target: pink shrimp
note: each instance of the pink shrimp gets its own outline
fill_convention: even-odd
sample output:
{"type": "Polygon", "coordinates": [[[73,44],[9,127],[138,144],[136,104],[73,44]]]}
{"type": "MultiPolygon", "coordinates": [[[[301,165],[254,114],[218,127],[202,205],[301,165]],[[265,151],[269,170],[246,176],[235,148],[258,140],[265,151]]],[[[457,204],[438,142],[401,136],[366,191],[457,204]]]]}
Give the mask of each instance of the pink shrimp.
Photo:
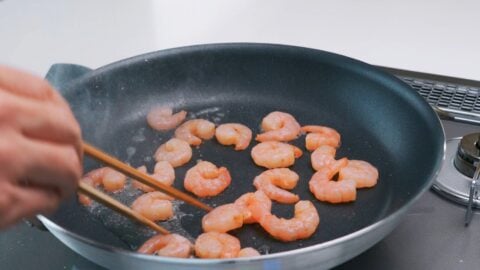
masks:
{"type": "Polygon", "coordinates": [[[339,181],[344,181],[348,179],[356,181],[356,188],[367,188],[375,186],[377,182],[379,174],[377,169],[369,163],[365,161],[357,160],[349,160],[347,166],[340,169],[339,176],[339,181]]]}
{"type": "Polygon", "coordinates": [[[273,237],[281,241],[288,242],[310,237],[316,230],[320,221],[319,215],[314,205],[309,201],[300,201],[295,204],[294,217],[290,219],[279,218],[267,211],[258,203],[253,203],[252,207],[251,207],[254,218],[259,221],[260,225],[273,237]]]}
{"type": "Polygon", "coordinates": [[[356,199],[356,181],[347,179],[339,181],[332,181],[333,176],[337,174],[339,170],[347,165],[348,161],[346,159],[342,159],[330,165],[321,168],[314,174],[309,182],[309,186],[310,190],[318,200],[327,202],[332,203],[345,203],[357,200],[356,199]]]}
{"type": "Polygon", "coordinates": [[[116,192],[121,190],[124,188],[126,180],[126,176],[110,168],[106,167],[104,171],[102,182],[104,189],[111,192],[116,192]]]}
{"type": "Polygon", "coordinates": [[[237,257],[249,257],[260,256],[260,253],[256,250],[255,249],[250,247],[246,247],[246,248],[241,249],[238,254],[237,257]]]}
{"type": "Polygon", "coordinates": [[[179,112],[174,114],[171,108],[165,107],[156,107],[151,109],[147,115],[147,122],[149,126],[156,130],[160,131],[164,131],[172,129],[179,125],[186,118],[187,112],[183,110],[179,112]]]}
{"type": "MultiPolygon", "coordinates": [[[[94,187],[98,187],[101,184],[103,175],[104,173],[104,169],[107,167],[103,167],[103,168],[96,169],[91,171],[84,176],[80,181],[81,181],[89,185],[94,187]]],[[[88,196],[78,193],[78,198],[79,202],[85,206],[89,206],[92,204],[92,200],[88,196]]]]}
{"type": "Polygon", "coordinates": [[[235,123],[231,123],[227,124],[223,124],[217,127],[215,133],[216,139],[223,145],[235,145],[235,149],[237,151],[246,149],[250,143],[252,136],[252,132],[249,128],[244,125],[235,123]]]}
{"type": "Polygon", "coordinates": [[[305,126],[300,129],[304,132],[308,132],[306,139],[306,146],[307,150],[312,151],[323,145],[327,145],[336,148],[340,147],[340,134],[335,130],[331,128],[323,126],[318,126],[308,125],[310,126],[305,126]]]}
{"type": "Polygon", "coordinates": [[[251,154],[252,158],[257,165],[268,168],[268,169],[277,168],[288,167],[294,164],[295,158],[299,158],[303,154],[301,149],[295,146],[289,144],[273,141],[266,141],[258,144],[252,148],[251,154]]]}
{"type": "Polygon", "coordinates": [[[200,197],[206,197],[213,196],[217,195],[222,192],[230,185],[231,181],[231,177],[229,171],[224,167],[217,168],[213,163],[206,161],[201,161],[196,165],[188,170],[185,176],[184,183],[185,189],[191,192],[200,197]]]}
{"type": "Polygon", "coordinates": [[[202,140],[209,140],[214,136],[215,132],[215,124],[207,120],[201,119],[190,120],[185,122],[175,130],[175,137],[179,139],[183,140],[192,145],[196,146],[201,144],[202,140]]]}
{"type": "Polygon", "coordinates": [[[291,203],[295,203],[299,200],[299,196],[290,192],[284,189],[290,190],[294,188],[299,180],[299,176],[293,171],[287,168],[279,168],[275,169],[271,169],[263,172],[254,179],[254,185],[258,190],[262,190],[269,198],[278,202],[287,204],[291,203]]]}
{"type": "Polygon", "coordinates": [[[173,216],[173,207],[171,201],[171,197],[161,192],[149,192],[151,193],[146,193],[140,196],[133,202],[131,206],[132,210],[139,213],[148,219],[153,221],[166,220],[173,216]]]}
{"type": "Polygon", "coordinates": [[[225,204],[217,207],[207,214],[202,218],[202,227],[205,232],[210,232],[212,231],[224,233],[231,230],[242,227],[243,225],[243,213],[240,208],[236,204],[230,203],[232,204],[225,204]]]}
{"type": "MultiPolygon", "coordinates": [[[[150,176],[159,182],[165,185],[171,186],[173,183],[175,179],[175,173],[173,168],[171,164],[165,161],[161,161],[156,163],[154,169],[154,173],[150,176]]],[[[133,183],[132,183],[134,187],[141,190],[145,192],[151,192],[155,190],[155,189],[150,187],[150,186],[143,184],[137,181],[133,181],[133,183]]],[[[144,173],[147,173],[147,169],[144,165],[136,169],[144,173]]]]}
{"type": "Polygon", "coordinates": [[[301,131],[301,127],[294,117],[290,114],[278,111],[274,111],[269,114],[263,118],[262,123],[262,130],[265,132],[256,136],[256,140],[261,142],[270,141],[280,141],[285,142],[290,141],[298,137],[301,131]]]}
{"type": "Polygon", "coordinates": [[[246,193],[239,197],[239,198],[233,203],[239,207],[243,215],[243,224],[249,224],[257,222],[253,217],[250,207],[255,201],[267,212],[271,212],[272,202],[262,190],[259,190],[255,192],[246,193]]]}
{"type": "Polygon", "coordinates": [[[157,162],[163,161],[167,161],[174,167],[178,167],[183,165],[189,162],[192,156],[192,150],[189,144],[181,139],[173,138],[165,143],[159,146],[154,155],[157,162]]]}
{"type": "MultiPolygon", "coordinates": [[[[326,145],[323,145],[319,147],[311,154],[311,163],[313,168],[317,171],[324,167],[326,167],[330,166],[336,162],[335,157],[336,153],[336,149],[334,147],[326,145]]],[[[344,158],[343,158],[339,160],[346,160],[348,159],[344,158]]]]}
{"type": "Polygon", "coordinates": [[[233,236],[225,233],[213,232],[202,233],[196,240],[195,243],[195,255],[200,258],[207,258],[211,259],[220,258],[236,258],[241,248],[239,240],[233,236]]]}
{"type": "Polygon", "coordinates": [[[193,246],[191,242],[183,236],[176,234],[168,234],[166,235],[156,235],[146,241],[138,250],[139,253],[150,254],[155,254],[155,253],[159,256],[172,257],[185,258],[189,258],[193,251],[193,246]]]}
{"type": "MultiPolygon", "coordinates": [[[[124,188],[126,180],[126,176],[108,167],[103,167],[91,171],[84,176],[80,181],[82,181],[94,187],[98,187],[99,185],[103,185],[104,189],[111,192],[115,192],[119,191],[124,188]]],[[[79,193],[78,199],[79,197],[79,202],[86,206],[91,205],[92,201],[88,196],[79,193]]]]}

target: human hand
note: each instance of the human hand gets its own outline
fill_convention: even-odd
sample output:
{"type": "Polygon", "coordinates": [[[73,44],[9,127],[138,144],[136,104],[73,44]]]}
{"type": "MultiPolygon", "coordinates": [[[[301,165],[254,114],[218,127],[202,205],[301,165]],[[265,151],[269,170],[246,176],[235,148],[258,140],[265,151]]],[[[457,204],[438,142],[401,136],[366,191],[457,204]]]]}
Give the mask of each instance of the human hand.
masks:
{"type": "Polygon", "coordinates": [[[40,213],[47,213],[56,209],[61,200],[73,194],[82,173],[82,167],[81,130],[65,100],[44,80],[23,72],[6,67],[0,65],[0,229],[15,223],[23,218],[27,218],[40,213]]]}

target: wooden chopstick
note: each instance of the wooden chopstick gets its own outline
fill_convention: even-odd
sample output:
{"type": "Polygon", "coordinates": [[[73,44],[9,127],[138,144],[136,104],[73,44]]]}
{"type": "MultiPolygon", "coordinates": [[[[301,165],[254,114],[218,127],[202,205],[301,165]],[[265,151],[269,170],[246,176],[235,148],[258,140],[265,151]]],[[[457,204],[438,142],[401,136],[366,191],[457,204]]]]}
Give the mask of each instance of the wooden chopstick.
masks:
{"type": "Polygon", "coordinates": [[[193,197],[174,188],[161,183],[157,181],[149,175],[145,174],[126,164],[102,151],[91,145],[83,141],[83,150],[85,154],[95,159],[120,172],[126,175],[151,187],[166,193],[176,198],[198,207],[207,211],[211,211],[213,209],[211,207],[201,202],[193,197]]]}
{"type": "Polygon", "coordinates": [[[127,206],[89,185],[81,181],[78,188],[80,192],[110,208],[115,211],[128,217],[138,222],[147,226],[160,233],[165,234],[169,234],[170,232],[164,228],[158,225],[152,221],[146,218],[140,214],[134,211],[127,206]]]}

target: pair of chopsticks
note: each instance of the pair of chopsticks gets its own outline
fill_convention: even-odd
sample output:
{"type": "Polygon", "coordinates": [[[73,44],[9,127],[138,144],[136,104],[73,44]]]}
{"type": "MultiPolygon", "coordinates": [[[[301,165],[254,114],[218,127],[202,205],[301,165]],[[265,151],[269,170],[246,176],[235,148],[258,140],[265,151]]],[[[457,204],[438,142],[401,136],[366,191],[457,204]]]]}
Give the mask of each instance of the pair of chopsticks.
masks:
{"type": "MultiPolygon", "coordinates": [[[[149,175],[145,174],[109,155],[93,146],[83,141],[83,150],[85,154],[128,176],[157,190],[159,190],[173,197],[184,201],[207,211],[212,211],[211,207],[201,202],[193,197],[174,188],[163,184],[157,181],[149,175]]],[[[87,184],[80,181],[78,188],[80,192],[103,204],[111,209],[153,229],[154,230],[163,234],[168,234],[169,231],[134,211],[127,206],[102,192],[87,184]]]]}

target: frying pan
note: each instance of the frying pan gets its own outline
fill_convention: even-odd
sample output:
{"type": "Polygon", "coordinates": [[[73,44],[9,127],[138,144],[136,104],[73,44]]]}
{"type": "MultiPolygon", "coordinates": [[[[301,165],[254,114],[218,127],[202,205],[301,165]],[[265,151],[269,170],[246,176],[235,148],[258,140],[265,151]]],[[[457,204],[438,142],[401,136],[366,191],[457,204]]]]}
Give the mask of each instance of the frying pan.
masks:
{"type": "MultiPolygon", "coordinates": [[[[265,254],[259,257],[221,260],[182,259],[143,255],[131,251],[153,234],[149,230],[131,222],[99,206],[89,209],[80,206],[74,198],[64,203],[54,215],[38,217],[50,232],[75,251],[98,264],[115,269],[201,268],[206,269],[253,269],[330,268],[358,255],[386,236],[397,224],[410,206],[430,185],[442,162],[445,140],[440,121],[426,102],[409,87],[397,79],[367,64],[339,55],[307,48],[267,44],[213,44],[171,49],[147,54],[120,61],[95,70],[67,64],[53,66],[47,77],[61,92],[69,103],[82,128],[84,139],[134,166],[146,165],[151,170],[154,164],[152,157],[157,147],[172,136],[172,132],[161,133],[150,129],[146,123],[146,113],[154,106],[163,105],[188,111],[191,118],[203,118],[218,123],[239,122],[247,125],[259,134],[261,118],[275,110],[292,113],[302,125],[311,124],[324,125],[335,128],[342,136],[342,145],[337,153],[337,157],[366,160],[378,168],[380,175],[378,183],[374,188],[359,190],[355,203],[334,205],[317,201],[308,189],[308,182],[313,173],[308,152],[291,167],[300,175],[300,182],[293,191],[303,200],[312,200],[320,215],[320,224],[315,234],[309,239],[287,243],[274,240],[258,225],[249,225],[231,232],[242,242],[242,247],[251,246],[265,254]]],[[[200,158],[230,169],[233,182],[221,195],[202,200],[212,206],[231,202],[244,193],[254,191],[253,178],[264,170],[254,165],[250,156],[251,144],[247,150],[238,152],[231,147],[222,146],[213,139],[194,149],[194,156],[188,164],[176,169],[175,187],[183,190],[183,176],[200,158]]],[[[189,205],[178,203],[176,207],[177,217],[173,220],[162,224],[171,230],[195,239],[201,232],[201,217],[206,213],[189,205]]],[[[272,211],[277,215],[289,218],[293,216],[293,205],[274,204],[272,211]]],[[[127,204],[140,194],[129,188],[125,192],[112,195],[127,204]]],[[[87,159],[84,164],[86,172],[101,165],[87,159]]],[[[291,143],[304,149],[304,136],[291,143]]]]}

